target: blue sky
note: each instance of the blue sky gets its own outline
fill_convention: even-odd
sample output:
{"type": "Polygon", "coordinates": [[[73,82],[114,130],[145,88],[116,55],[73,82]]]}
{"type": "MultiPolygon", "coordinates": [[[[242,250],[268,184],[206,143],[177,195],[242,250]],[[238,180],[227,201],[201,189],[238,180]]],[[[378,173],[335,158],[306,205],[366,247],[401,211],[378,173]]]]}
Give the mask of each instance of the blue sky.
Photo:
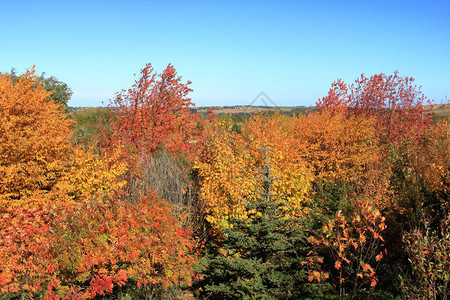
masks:
{"type": "Polygon", "coordinates": [[[246,105],[263,90],[278,106],[310,105],[326,94],[332,82],[339,78],[350,83],[362,73],[369,75],[383,72],[391,75],[397,69],[402,76],[412,76],[428,97],[439,102],[450,95],[450,1],[207,1],[0,1],[0,72],[9,72],[12,67],[21,73],[34,64],[39,75],[42,71],[67,83],[74,92],[70,106],[100,106],[114,96],[115,92],[128,88],[135,81],[133,76],[149,62],[160,72],[171,62],[185,81],[190,80],[194,91],[190,96],[196,105],[246,105]]]}

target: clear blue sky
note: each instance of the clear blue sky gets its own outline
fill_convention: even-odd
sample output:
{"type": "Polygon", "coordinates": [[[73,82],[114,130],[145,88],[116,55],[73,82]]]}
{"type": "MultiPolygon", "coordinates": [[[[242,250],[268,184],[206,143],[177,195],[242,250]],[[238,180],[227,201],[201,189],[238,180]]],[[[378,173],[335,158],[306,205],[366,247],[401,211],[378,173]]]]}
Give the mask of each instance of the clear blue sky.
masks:
{"type": "Polygon", "coordinates": [[[21,73],[34,64],[39,75],[42,71],[67,83],[74,92],[70,106],[99,106],[113,97],[114,93],[130,86],[134,80],[133,76],[149,61],[158,72],[171,62],[183,79],[193,81],[191,97],[196,105],[224,105],[247,104],[262,90],[280,106],[299,105],[312,106],[318,98],[326,94],[332,81],[340,78],[349,83],[362,73],[369,75],[382,72],[392,74],[396,69],[404,76],[412,76],[428,97],[439,102],[446,96],[450,98],[450,1],[221,1],[10,1],[0,0],[0,72],[9,72],[12,67],[21,73]]]}

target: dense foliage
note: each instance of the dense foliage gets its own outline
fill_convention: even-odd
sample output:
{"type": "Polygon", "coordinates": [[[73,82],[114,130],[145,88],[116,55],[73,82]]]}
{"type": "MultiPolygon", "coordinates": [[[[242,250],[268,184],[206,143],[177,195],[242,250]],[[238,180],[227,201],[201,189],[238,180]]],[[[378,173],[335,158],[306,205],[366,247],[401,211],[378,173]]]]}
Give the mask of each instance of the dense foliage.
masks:
{"type": "Polygon", "coordinates": [[[172,214],[172,206],[151,191],[139,191],[137,197],[130,201],[129,194],[120,190],[127,184],[125,175],[131,167],[130,161],[123,159],[123,145],[118,145],[111,151],[100,153],[87,144],[72,144],[71,122],[54,101],[50,101],[48,93],[32,70],[16,78],[9,74],[0,74],[1,131],[0,189],[0,290],[2,295],[40,297],[51,299],[70,298],[91,298],[113,292],[114,288],[128,284],[151,292],[156,289],[166,289],[177,284],[190,285],[193,277],[193,264],[196,259],[192,254],[194,245],[191,233],[172,214]]]}
{"type": "Polygon", "coordinates": [[[0,73],[0,298],[87,299],[98,297],[126,299],[185,299],[189,298],[232,299],[447,299],[450,293],[450,196],[450,127],[444,117],[435,122],[425,109],[426,98],[410,77],[381,74],[362,76],[349,85],[340,80],[333,83],[328,94],[318,101],[318,109],[295,115],[278,113],[222,118],[194,113],[189,95],[191,90],[170,64],[161,74],[147,64],[132,87],[117,94],[108,108],[75,109],[69,114],[63,109],[71,92],[67,85],[51,77],[35,76],[33,69],[22,75],[0,73]]]}
{"type": "Polygon", "coordinates": [[[39,194],[45,193],[52,188],[58,175],[64,167],[66,154],[71,148],[69,140],[71,133],[70,127],[72,123],[67,116],[58,110],[59,104],[47,101],[50,94],[42,85],[39,79],[35,76],[33,71],[29,71],[14,80],[13,75],[0,73],[0,202],[2,206],[20,206],[40,198],[39,194]]]}

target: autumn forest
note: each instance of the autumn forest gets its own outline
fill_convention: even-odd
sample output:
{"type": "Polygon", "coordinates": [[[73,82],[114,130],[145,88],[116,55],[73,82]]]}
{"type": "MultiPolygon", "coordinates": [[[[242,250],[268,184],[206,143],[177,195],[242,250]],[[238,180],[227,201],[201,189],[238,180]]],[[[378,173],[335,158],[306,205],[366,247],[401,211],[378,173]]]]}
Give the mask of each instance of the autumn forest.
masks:
{"type": "Polygon", "coordinates": [[[33,67],[23,74],[0,73],[0,299],[448,299],[450,292],[450,148],[448,115],[435,113],[430,102],[411,78],[399,73],[362,75],[353,82],[334,81],[327,94],[317,101],[316,108],[299,113],[256,112],[240,119],[232,115],[194,112],[190,96],[190,82],[179,76],[172,64],[159,73],[148,63],[136,77],[134,85],[117,93],[107,107],[74,109],[67,106],[71,88],[54,78],[37,75],[33,67]]]}

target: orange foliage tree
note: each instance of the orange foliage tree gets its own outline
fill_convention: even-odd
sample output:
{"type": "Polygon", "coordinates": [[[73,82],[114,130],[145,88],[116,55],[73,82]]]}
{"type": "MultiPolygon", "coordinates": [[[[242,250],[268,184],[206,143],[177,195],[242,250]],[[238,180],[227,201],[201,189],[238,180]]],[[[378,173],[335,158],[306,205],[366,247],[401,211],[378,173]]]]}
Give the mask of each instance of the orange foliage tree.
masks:
{"type": "MultiPolygon", "coordinates": [[[[319,264],[312,268],[325,271],[334,285],[339,287],[339,291],[341,298],[349,294],[356,296],[359,291],[369,286],[374,288],[378,281],[376,274],[376,268],[386,252],[384,248],[384,240],[381,233],[386,229],[385,219],[377,208],[372,204],[370,200],[360,200],[355,205],[352,213],[346,216],[339,210],[331,219],[325,221],[319,233],[315,233],[309,237],[309,241],[316,249],[310,252],[311,257],[315,257],[323,250],[327,251],[333,261],[327,262],[329,267],[330,263],[334,266],[327,268],[321,268],[319,264]]],[[[320,277],[310,276],[309,281],[317,280],[320,281],[320,277]]],[[[320,274],[317,271],[312,273],[320,274]]],[[[322,259],[321,263],[325,263],[322,259]]]]}
{"type": "MultiPolygon", "coordinates": [[[[362,116],[346,116],[340,111],[324,111],[303,116],[299,116],[292,121],[289,128],[296,142],[295,150],[298,157],[308,163],[314,176],[313,185],[313,191],[314,197],[320,197],[320,191],[327,188],[328,183],[340,185],[347,190],[348,195],[357,195],[369,199],[380,208],[393,204],[389,200],[390,193],[389,188],[389,173],[382,161],[382,152],[377,142],[375,130],[373,126],[375,119],[362,116]]],[[[321,200],[323,205],[331,204],[326,194],[321,200]]]]}
{"type": "Polygon", "coordinates": [[[296,117],[291,123],[289,130],[293,136],[296,143],[295,149],[298,156],[309,163],[314,172],[315,179],[336,179],[348,181],[355,181],[369,170],[371,165],[377,162],[379,158],[379,151],[375,139],[375,132],[373,128],[373,120],[363,117],[351,117],[347,118],[341,113],[336,113],[329,111],[318,113],[313,113],[308,115],[296,117]]]}
{"type": "Polygon", "coordinates": [[[22,206],[34,194],[47,193],[52,187],[65,164],[66,153],[70,150],[71,122],[64,113],[58,110],[59,105],[49,99],[50,93],[46,91],[35,74],[33,68],[14,80],[10,74],[0,73],[0,205],[5,206],[22,206]]]}
{"type": "Polygon", "coordinates": [[[320,112],[294,118],[290,125],[290,130],[296,142],[295,150],[297,157],[308,163],[314,176],[310,193],[310,216],[316,220],[318,228],[312,232],[309,240],[314,248],[310,253],[310,257],[321,263],[311,267],[308,280],[323,280],[323,273],[328,277],[328,281],[339,287],[341,296],[349,292],[355,296],[366,287],[375,286],[377,282],[376,267],[383,256],[383,238],[381,234],[386,227],[384,218],[381,214],[381,208],[386,206],[389,198],[388,179],[381,161],[380,149],[377,143],[374,119],[363,116],[346,116],[345,111],[338,106],[320,112]],[[316,255],[323,255],[325,259],[318,261],[316,255]]]}
{"type": "Polygon", "coordinates": [[[447,121],[442,121],[429,128],[420,138],[418,142],[409,147],[406,156],[407,163],[403,169],[406,175],[403,184],[403,190],[411,200],[416,201],[415,207],[422,213],[426,215],[433,216],[439,220],[443,220],[450,211],[450,204],[448,200],[450,193],[450,127],[447,121]]]}

